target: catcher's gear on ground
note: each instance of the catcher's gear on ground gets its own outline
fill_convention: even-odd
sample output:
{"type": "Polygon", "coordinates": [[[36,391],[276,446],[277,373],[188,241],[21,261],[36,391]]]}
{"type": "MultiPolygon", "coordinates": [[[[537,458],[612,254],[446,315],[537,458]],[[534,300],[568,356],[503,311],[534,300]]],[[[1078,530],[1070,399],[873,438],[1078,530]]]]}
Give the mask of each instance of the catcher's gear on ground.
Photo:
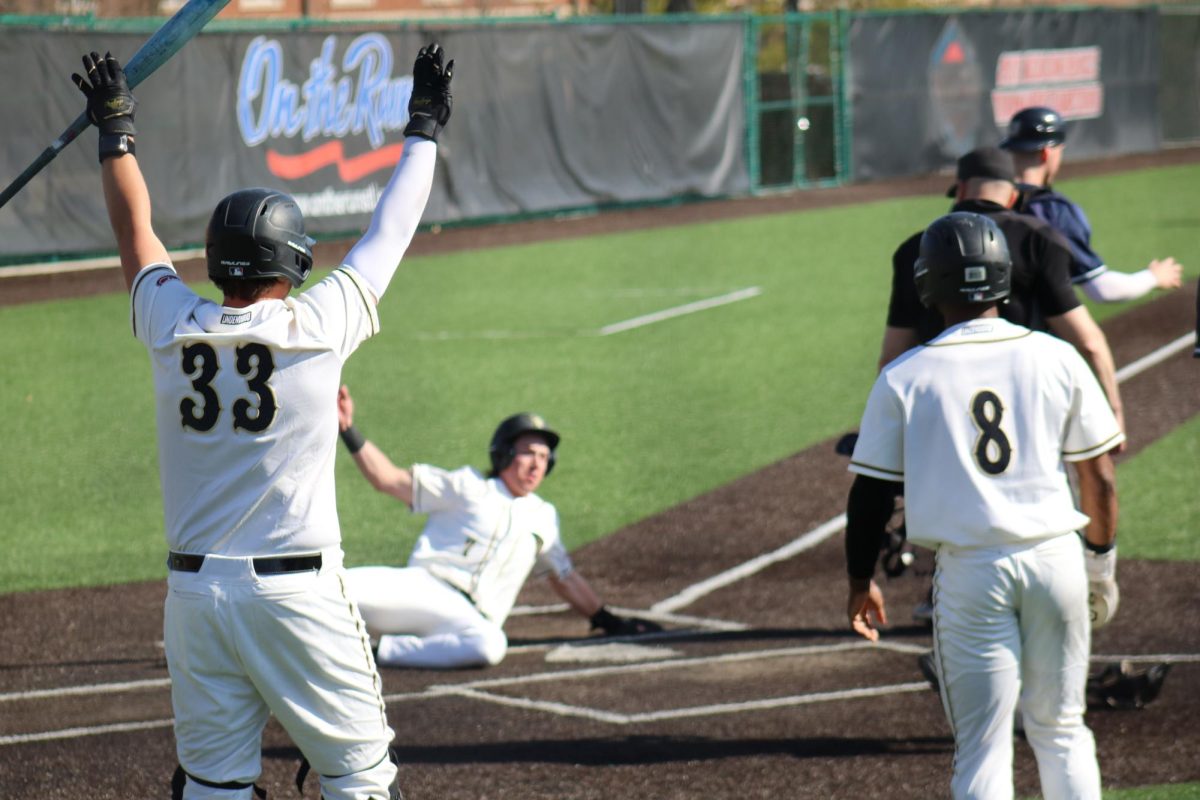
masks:
{"type": "Polygon", "coordinates": [[[1062,144],[1066,137],[1066,125],[1061,116],[1055,111],[1047,107],[1030,107],[1017,112],[1010,120],[1006,138],[999,143],[1001,148],[1019,151],[1032,151],[1062,144]]]}
{"type": "Polygon", "coordinates": [[[914,265],[914,278],[921,302],[930,309],[941,303],[960,304],[981,304],[999,301],[1010,294],[1012,264],[1006,238],[995,222],[987,216],[970,212],[952,212],[934,221],[921,236],[919,256],[914,265]]]}
{"type": "Polygon", "coordinates": [[[136,134],[134,119],[137,102],[129,89],[124,70],[115,58],[108,52],[102,59],[96,51],[81,57],[86,78],[74,72],[70,77],[87,99],[86,110],[87,117],[99,130],[99,158],[101,162],[110,157],[134,152],[133,138],[136,134]]]}
{"type": "Polygon", "coordinates": [[[613,614],[603,606],[590,618],[592,630],[603,630],[605,635],[612,636],[628,636],[659,632],[663,630],[661,626],[654,622],[634,617],[623,617],[613,614]]]}
{"type": "Polygon", "coordinates": [[[406,136],[418,136],[434,141],[450,117],[452,105],[452,96],[450,88],[454,64],[453,60],[443,66],[444,52],[438,43],[433,43],[419,51],[413,70],[413,85],[408,109],[410,118],[404,132],[406,136]]]}
{"type": "Polygon", "coordinates": [[[312,268],[314,240],[306,235],[303,215],[295,200],[283,192],[265,188],[251,188],[234,192],[220,201],[211,216],[206,235],[206,252],[208,275],[212,280],[266,278],[271,277],[286,278],[298,288],[307,278],[312,268]]]}
{"type": "Polygon", "coordinates": [[[1089,548],[1085,548],[1085,561],[1088,578],[1088,598],[1089,612],[1093,629],[1103,627],[1114,617],[1119,605],[1119,591],[1116,579],[1117,550],[1114,545],[1110,551],[1099,553],[1089,548]]]}
{"type": "Polygon", "coordinates": [[[512,463],[515,453],[515,443],[520,436],[527,433],[537,433],[544,437],[550,449],[550,453],[545,473],[548,477],[554,466],[556,459],[556,449],[560,441],[560,435],[550,428],[542,416],[532,413],[524,412],[509,417],[502,421],[494,432],[489,447],[489,456],[492,468],[492,476],[497,475],[512,463]]]}
{"type": "MultiPolygon", "coordinates": [[[[1091,709],[1115,709],[1119,710],[1140,709],[1158,697],[1171,665],[1165,662],[1152,665],[1145,669],[1138,669],[1128,660],[1105,665],[1097,672],[1089,674],[1086,685],[1087,706],[1091,709]]],[[[932,650],[918,657],[918,668],[935,692],[939,691],[939,674],[932,650]]]]}
{"type": "Polygon", "coordinates": [[[1129,661],[1106,664],[1100,672],[1089,676],[1087,683],[1087,705],[1093,709],[1141,709],[1158,696],[1171,665],[1167,663],[1159,663],[1139,670],[1129,661]]]}

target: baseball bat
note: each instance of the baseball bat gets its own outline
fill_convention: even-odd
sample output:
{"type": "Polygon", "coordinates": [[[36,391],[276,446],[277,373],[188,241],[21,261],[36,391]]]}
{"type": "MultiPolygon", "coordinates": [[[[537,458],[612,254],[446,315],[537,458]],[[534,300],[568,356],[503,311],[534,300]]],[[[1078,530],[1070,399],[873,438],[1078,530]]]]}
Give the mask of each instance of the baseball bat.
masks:
{"type": "MultiPolygon", "coordinates": [[[[189,0],[167,22],[154,33],[130,59],[124,67],[128,84],[132,89],[167,61],[204,27],[230,0],[189,0]]],[[[0,194],[0,207],[4,206],[13,196],[91,124],[84,112],[15,179],[0,194]]]]}

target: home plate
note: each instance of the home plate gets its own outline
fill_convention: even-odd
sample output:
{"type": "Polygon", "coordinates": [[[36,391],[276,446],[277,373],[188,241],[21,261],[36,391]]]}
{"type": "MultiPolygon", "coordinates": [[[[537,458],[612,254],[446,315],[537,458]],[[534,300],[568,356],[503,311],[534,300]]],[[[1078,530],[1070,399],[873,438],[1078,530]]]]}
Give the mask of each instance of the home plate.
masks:
{"type": "Polygon", "coordinates": [[[594,645],[579,645],[563,644],[546,653],[545,661],[555,663],[628,663],[641,661],[660,660],[680,656],[680,652],[664,646],[651,646],[617,642],[594,645]]]}

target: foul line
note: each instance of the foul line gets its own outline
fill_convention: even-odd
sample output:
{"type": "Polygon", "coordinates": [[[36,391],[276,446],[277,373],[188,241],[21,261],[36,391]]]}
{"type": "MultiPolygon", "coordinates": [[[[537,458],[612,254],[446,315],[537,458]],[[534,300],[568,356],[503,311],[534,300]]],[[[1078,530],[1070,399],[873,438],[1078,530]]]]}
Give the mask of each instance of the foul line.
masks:
{"type": "Polygon", "coordinates": [[[705,595],[750,576],[773,564],[787,559],[799,553],[816,546],[831,536],[843,530],[846,524],[846,515],[843,513],[794,540],[788,544],[772,552],[761,555],[703,581],[688,587],[674,596],[661,601],[650,607],[653,612],[670,612],[689,605],[705,595]]]}
{"type": "Polygon", "coordinates": [[[96,735],[144,730],[173,726],[174,719],[164,719],[139,722],[121,723],[99,726],[74,728],[38,733],[0,736],[0,746],[12,745],[96,735]]]}
{"type": "Polygon", "coordinates": [[[109,694],[149,689],[169,687],[172,681],[168,678],[101,684],[82,685],[50,689],[36,690],[0,694],[0,703],[4,702],[53,698],[72,696],[109,694]]]}
{"type": "Polygon", "coordinates": [[[1164,361],[1192,344],[1194,337],[1194,333],[1188,333],[1116,371],[1115,375],[1118,383],[1122,382],[1164,361]]]}
{"type": "Polygon", "coordinates": [[[599,335],[605,336],[645,326],[669,319],[729,304],[761,295],[761,287],[749,287],[723,295],[671,308],[604,326],[599,331],[599,335]]]}

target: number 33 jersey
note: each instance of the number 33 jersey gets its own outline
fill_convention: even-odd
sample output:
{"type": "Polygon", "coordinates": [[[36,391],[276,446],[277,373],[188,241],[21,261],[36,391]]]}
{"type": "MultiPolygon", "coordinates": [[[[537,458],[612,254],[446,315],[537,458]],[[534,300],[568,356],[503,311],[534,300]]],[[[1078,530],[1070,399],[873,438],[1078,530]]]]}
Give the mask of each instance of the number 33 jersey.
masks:
{"type": "Polygon", "coordinates": [[[1124,438],[1101,387],[1082,358],[1068,343],[993,317],[958,324],[892,362],[878,377],[868,398],[850,468],[853,472],[905,484],[905,509],[908,539],[931,549],[943,543],[965,548],[1048,538],[1083,528],[1089,519],[1076,509],[1063,461],[1091,459],[1118,445],[1124,438]]]}
{"type": "Polygon", "coordinates": [[[131,316],[134,335],[147,346],[151,358],[156,402],[159,465],[166,536],[170,549],[183,552],[235,556],[312,552],[341,543],[335,500],[334,467],[337,437],[336,399],[343,362],[379,328],[374,300],[360,277],[350,269],[340,268],[302,294],[255,303],[245,308],[228,308],[195,295],[166,264],[146,266],[136,277],[131,294],[131,316]]]}

